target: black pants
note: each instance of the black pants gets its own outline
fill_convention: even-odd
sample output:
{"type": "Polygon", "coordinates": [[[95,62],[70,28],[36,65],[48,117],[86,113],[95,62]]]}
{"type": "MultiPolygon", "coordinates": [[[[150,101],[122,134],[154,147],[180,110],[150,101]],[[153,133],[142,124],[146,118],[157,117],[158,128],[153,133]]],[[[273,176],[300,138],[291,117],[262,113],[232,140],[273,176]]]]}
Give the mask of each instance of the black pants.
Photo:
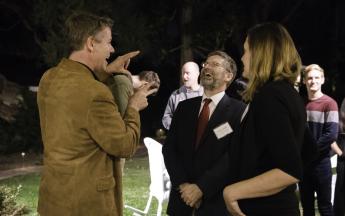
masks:
{"type": "Polygon", "coordinates": [[[326,157],[318,162],[311,170],[306,171],[303,176],[303,180],[299,184],[301,201],[303,209],[303,216],[315,216],[315,209],[314,205],[315,199],[314,193],[316,192],[317,196],[318,209],[321,215],[322,216],[333,216],[333,210],[331,200],[331,196],[332,188],[331,190],[332,176],[330,158],[326,157]]]}

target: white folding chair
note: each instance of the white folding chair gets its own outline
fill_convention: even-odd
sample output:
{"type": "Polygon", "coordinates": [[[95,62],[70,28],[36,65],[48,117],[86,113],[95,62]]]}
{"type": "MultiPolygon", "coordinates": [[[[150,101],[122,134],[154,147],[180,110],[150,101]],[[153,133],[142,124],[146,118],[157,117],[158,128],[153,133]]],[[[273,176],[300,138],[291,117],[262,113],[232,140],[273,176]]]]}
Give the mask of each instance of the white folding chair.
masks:
{"type": "MultiPolygon", "coordinates": [[[[338,175],[335,173],[337,172],[333,173],[332,177],[332,188],[331,199],[333,205],[334,197],[335,188],[336,180],[336,176],[338,175]]],[[[336,154],[331,157],[331,161],[332,173],[333,171],[333,169],[337,167],[337,154],[336,154]]]]}
{"type": "Polygon", "coordinates": [[[133,215],[147,215],[148,211],[149,211],[152,199],[154,196],[158,201],[157,216],[161,216],[162,210],[163,202],[169,198],[170,190],[171,186],[170,179],[165,166],[163,157],[162,152],[162,146],[160,143],[149,137],[144,138],[144,143],[148,151],[149,161],[149,165],[151,182],[149,190],[149,197],[146,206],[144,210],[140,210],[131,206],[125,205],[125,207],[133,211],[133,215]]]}

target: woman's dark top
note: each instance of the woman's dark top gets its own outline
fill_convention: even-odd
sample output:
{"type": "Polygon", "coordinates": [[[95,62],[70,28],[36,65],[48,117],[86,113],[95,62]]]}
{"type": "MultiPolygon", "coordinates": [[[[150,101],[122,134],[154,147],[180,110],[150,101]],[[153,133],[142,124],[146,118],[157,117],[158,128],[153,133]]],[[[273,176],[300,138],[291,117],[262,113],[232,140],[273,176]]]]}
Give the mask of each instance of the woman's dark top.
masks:
{"type": "MultiPolygon", "coordinates": [[[[241,124],[241,129],[235,133],[232,142],[229,148],[230,164],[230,184],[254,177],[272,169],[277,168],[298,179],[302,177],[302,164],[301,153],[303,144],[306,118],[306,114],[303,102],[298,93],[291,84],[285,81],[270,81],[263,86],[255,95],[249,106],[249,109],[241,124]]],[[[295,193],[295,185],[291,185],[286,188],[277,194],[266,197],[240,200],[239,203],[241,209],[247,215],[299,215],[298,202],[295,193]]]]}

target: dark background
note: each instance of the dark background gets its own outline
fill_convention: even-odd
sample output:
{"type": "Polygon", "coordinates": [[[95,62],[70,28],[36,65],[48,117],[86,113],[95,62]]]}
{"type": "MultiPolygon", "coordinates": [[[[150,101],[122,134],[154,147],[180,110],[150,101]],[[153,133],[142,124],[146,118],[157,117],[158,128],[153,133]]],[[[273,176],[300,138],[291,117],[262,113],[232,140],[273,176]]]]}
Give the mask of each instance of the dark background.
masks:
{"type": "Polygon", "coordinates": [[[83,10],[111,17],[115,22],[113,29],[113,44],[116,50],[113,58],[120,54],[133,50],[141,49],[141,54],[132,61],[129,69],[135,74],[143,70],[155,70],[161,78],[161,88],[157,96],[149,98],[150,106],[142,112],[143,128],[143,136],[152,136],[157,129],[162,127],[161,120],[168,98],[172,91],[179,87],[181,63],[189,60],[193,60],[200,64],[208,53],[216,49],[224,50],[234,58],[241,68],[242,45],[248,28],[258,23],[272,21],[279,22],[287,28],[294,40],[304,65],[315,63],[325,69],[326,82],[322,91],[335,99],[339,104],[345,95],[345,14],[345,1],[339,0],[322,1],[318,0],[258,0],[254,1],[246,0],[146,0],[100,0],[96,1],[88,0],[1,0],[0,5],[0,72],[9,80],[24,86],[38,85],[40,77],[46,69],[57,64],[60,58],[66,55],[62,31],[64,19],[74,10],[83,10]]]}

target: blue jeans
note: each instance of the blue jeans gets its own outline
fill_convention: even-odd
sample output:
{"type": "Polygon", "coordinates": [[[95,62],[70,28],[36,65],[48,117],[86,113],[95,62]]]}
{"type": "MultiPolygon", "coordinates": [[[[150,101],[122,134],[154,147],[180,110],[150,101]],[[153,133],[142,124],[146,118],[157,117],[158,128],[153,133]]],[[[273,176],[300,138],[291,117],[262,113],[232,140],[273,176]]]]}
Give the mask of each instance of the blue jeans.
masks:
{"type": "Polygon", "coordinates": [[[333,216],[333,212],[331,200],[331,193],[332,173],[330,160],[329,156],[325,158],[320,160],[311,168],[305,171],[302,180],[299,184],[300,193],[301,201],[303,209],[303,216],[315,216],[315,209],[314,205],[315,199],[314,193],[316,192],[317,196],[318,209],[321,215],[322,216],[333,216]]]}

